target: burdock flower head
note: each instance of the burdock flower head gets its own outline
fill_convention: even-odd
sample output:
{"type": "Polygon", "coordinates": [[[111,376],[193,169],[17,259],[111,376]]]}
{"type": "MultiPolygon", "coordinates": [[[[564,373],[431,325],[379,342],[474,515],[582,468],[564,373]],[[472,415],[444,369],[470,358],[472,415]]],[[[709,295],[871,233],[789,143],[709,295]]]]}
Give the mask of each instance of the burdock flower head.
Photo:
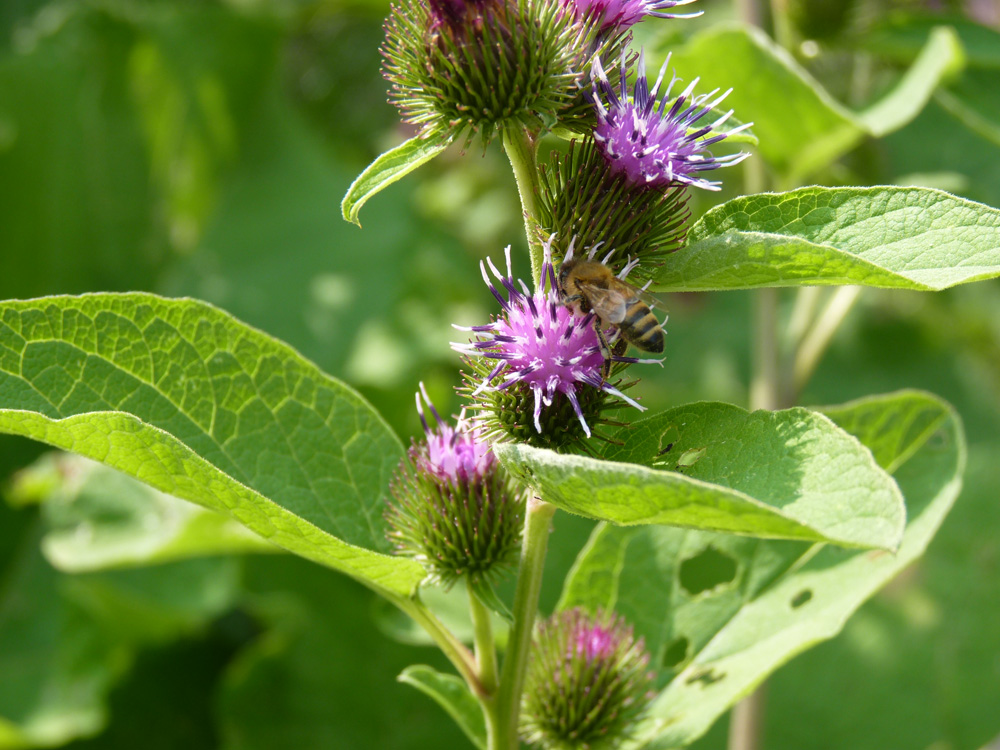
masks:
{"type": "Polygon", "coordinates": [[[452,343],[454,349],[466,355],[473,372],[466,383],[480,422],[490,438],[507,436],[530,444],[557,449],[572,444],[582,445],[582,437],[591,437],[591,422],[615,423],[601,417],[606,410],[619,408],[620,403],[607,400],[610,395],[639,409],[644,408],[607,380],[624,364],[637,361],[631,358],[614,356],[604,351],[593,314],[579,315],[564,305],[557,289],[556,275],[551,264],[551,241],[545,245],[546,258],[542,271],[542,288],[532,294],[523,281],[513,279],[509,246],[506,250],[506,276],[489,259],[480,265],[484,280],[503,310],[501,315],[489,324],[469,327],[454,326],[477,334],[472,343],[452,343]],[[487,265],[498,283],[490,281],[487,265]]]}
{"type": "Polygon", "coordinates": [[[554,615],[540,624],[533,643],[526,680],[524,704],[522,708],[521,731],[526,740],[550,750],[569,750],[573,748],[599,749],[616,747],[627,736],[629,727],[645,708],[650,698],[651,675],[648,670],[649,658],[642,639],[635,639],[631,628],[618,616],[599,613],[594,617],[580,609],[571,609],[554,615]]]}
{"type": "Polygon", "coordinates": [[[696,0],[568,0],[583,17],[593,18],[602,32],[609,29],[624,30],[649,16],[661,18],[690,18],[700,16],[702,12],[688,13],[677,13],[667,12],[672,8],[689,4],[696,0]]]}
{"type": "Polygon", "coordinates": [[[732,109],[709,124],[690,130],[727,97],[731,89],[717,96],[718,90],[695,96],[691,95],[699,79],[692,81],[667,110],[671,92],[678,79],[673,76],[657,105],[657,98],[669,61],[668,55],[651,90],[646,79],[644,53],[639,53],[638,74],[631,99],[628,95],[626,59],[622,57],[620,65],[620,97],[611,84],[598,58],[594,59],[592,67],[593,99],[599,121],[593,136],[612,172],[623,174],[633,184],[657,188],[673,185],[689,185],[717,191],[721,184],[700,177],[698,173],[736,164],[749,156],[748,151],[716,158],[706,150],[709,146],[750,127],[750,123],[706,137],[725,123],[732,114],[732,109]]]}
{"type": "Polygon", "coordinates": [[[413,443],[406,458],[400,465],[390,487],[395,502],[386,511],[391,530],[389,536],[400,554],[413,557],[427,567],[433,580],[450,585],[463,576],[474,583],[483,578],[492,579],[516,562],[524,516],[524,497],[514,487],[499,465],[480,432],[461,416],[454,428],[440,417],[421,383],[416,406],[425,432],[424,440],[413,443]],[[425,401],[437,425],[430,427],[424,412],[425,401]]]}
{"type": "Polygon", "coordinates": [[[561,111],[576,101],[589,57],[586,41],[593,25],[566,11],[558,0],[409,0],[394,5],[386,25],[386,38],[382,50],[385,60],[385,75],[391,84],[390,99],[399,109],[405,121],[421,127],[423,136],[447,139],[466,131],[470,139],[478,133],[485,143],[503,127],[536,128],[554,125],[561,111]]]}

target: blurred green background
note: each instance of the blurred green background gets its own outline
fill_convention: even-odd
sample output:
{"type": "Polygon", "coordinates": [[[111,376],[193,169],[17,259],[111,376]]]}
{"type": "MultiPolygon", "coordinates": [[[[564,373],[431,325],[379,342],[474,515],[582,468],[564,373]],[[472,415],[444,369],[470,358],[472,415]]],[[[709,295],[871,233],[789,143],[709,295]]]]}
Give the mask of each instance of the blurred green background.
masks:
{"type": "MultiPolygon", "coordinates": [[[[2,0],[0,4],[0,298],[137,289],[205,299],[292,345],[369,398],[405,440],[418,431],[412,392],[423,379],[442,412],[457,411],[458,358],[450,351],[451,323],[483,322],[493,310],[477,269],[478,259],[524,243],[513,179],[498,147],[448,153],[366,205],[362,231],[340,219],[339,200],[355,175],[379,152],[409,136],[388,104],[378,68],[384,0],[2,0]]],[[[77,574],[56,571],[39,549],[42,534],[65,523],[66,506],[92,493],[99,524],[121,522],[113,477],[95,474],[83,492],[65,486],[87,468],[70,461],[38,479],[20,472],[43,452],[36,444],[1,438],[0,479],[8,503],[0,503],[0,747],[134,748],[463,748],[466,741],[433,703],[393,678],[409,663],[445,664],[433,650],[391,638],[386,618],[365,589],[334,573],[282,555],[194,560],[133,569],[77,574]]],[[[770,680],[765,747],[786,750],[813,748],[977,750],[1000,736],[1000,284],[987,282],[934,295],[867,290],[839,333],[803,396],[803,404],[833,403],[905,387],[927,388],[957,405],[971,441],[966,489],[923,561],[862,609],[841,636],[799,657],[770,680]]],[[[820,184],[926,184],[1000,207],[1000,11],[988,3],[794,0],[790,16],[797,25],[796,57],[839,99],[859,108],[899,76],[934,23],[957,24],[972,61],[907,127],[879,141],[869,140],[810,178],[820,184]]],[[[750,364],[749,294],[673,295],[665,367],[646,370],[638,392],[653,410],[704,398],[746,404],[750,364]]],[[[552,608],[564,573],[589,532],[589,523],[560,513],[556,520],[542,606],[552,608]]],[[[640,36],[660,45],[733,17],[729,3],[701,0],[706,17],[689,23],[646,22],[640,36]]],[[[697,747],[724,748],[724,720],[697,747]]],[[[141,538],[160,522],[150,514],[127,532],[141,538]]],[[[741,193],[739,171],[725,175],[725,197],[741,193]]],[[[719,198],[713,194],[693,202],[696,216],[719,198]]]]}

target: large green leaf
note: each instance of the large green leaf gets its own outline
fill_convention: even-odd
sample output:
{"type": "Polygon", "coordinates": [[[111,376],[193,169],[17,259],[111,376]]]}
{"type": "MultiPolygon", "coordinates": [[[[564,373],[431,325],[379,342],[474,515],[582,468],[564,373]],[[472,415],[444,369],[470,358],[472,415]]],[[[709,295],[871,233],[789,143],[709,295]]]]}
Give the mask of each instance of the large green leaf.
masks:
{"type": "Polygon", "coordinates": [[[446,149],[450,142],[416,136],[381,155],[359,175],[351,185],[342,201],[341,207],[343,218],[360,226],[359,213],[365,202],[379,192],[438,155],[446,149]]]}
{"type": "Polygon", "coordinates": [[[42,550],[49,562],[62,571],[77,572],[149,565],[186,558],[228,554],[277,552],[282,551],[230,517],[173,497],[106,466],[71,454],[46,454],[33,465],[15,474],[9,498],[17,503],[40,502],[48,528],[42,540],[42,550]]]}
{"type": "Polygon", "coordinates": [[[656,280],[657,288],[679,291],[738,289],[777,286],[853,284],[880,287],[936,291],[960,284],[1000,276],[1000,210],[933,189],[893,187],[845,188],[808,187],[786,193],[762,194],[736,198],[709,211],[691,229],[688,246],[668,257],[656,280]]]}
{"type": "Polygon", "coordinates": [[[676,408],[634,423],[619,435],[625,442],[606,451],[606,460],[563,454],[516,444],[499,445],[494,450],[508,469],[540,493],[542,498],[570,512],[621,525],[662,524],[751,535],[759,537],[828,541],[845,546],[895,548],[902,534],[905,514],[898,488],[865,448],[823,416],[801,408],[750,413],[738,407],[719,403],[699,403],[676,408]]]}
{"type": "Polygon", "coordinates": [[[860,552],[800,543],[744,539],[714,534],[653,527],[625,529],[603,525],[595,533],[568,580],[560,606],[609,607],[623,614],[646,640],[663,687],[635,744],[651,748],[682,748],[705,732],[715,719],[785,661],[814,644],[838,633],[849,616],[870,596],[923,552],[957,496],[966,451],[959,420],[950,406],[930,394],[909,391],[866,399],[822,411],[871,449],[883,467],[893,473],[907,499],[909,522],[898,553],[860,552]]]}
{"type": "Polygon", "coordinates": [[[726,103],[744,121],[752,121],[759,141],[758,151],[788,181],[794,183],[851,150],[867,136],[881,136],[906,124],[919,112],[943,78],[962,65],[962,51],[954,32],[946,28],[935,30],[911,68],[885,97],[861,113],[855,113],[841,104],[788,53],[757,28],[715,26],[693,37],[689,44],[674,53],[670,62],[687,81],[699,76],[706,88],[734,89],[726,103]]]}
{"type": "Polygon", "coordinates": [[[424,574],[418,563],[388,556],[382,511],[390,474],[403,453],[399,441],[375,411],[347,386],[323,374],[291,349],[204,303],[138,294],[48,298],[0,305],[0,431],[26,436],[98,460],[167,493],[234,517],[254,532],[289,550],[397,594],[410,594],[424,574]]]}

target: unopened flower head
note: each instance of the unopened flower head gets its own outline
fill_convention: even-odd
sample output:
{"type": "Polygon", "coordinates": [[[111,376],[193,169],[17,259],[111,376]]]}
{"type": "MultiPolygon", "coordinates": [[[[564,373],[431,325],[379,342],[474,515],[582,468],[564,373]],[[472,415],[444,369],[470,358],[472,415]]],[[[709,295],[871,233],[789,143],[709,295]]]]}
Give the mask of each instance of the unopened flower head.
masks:
{"type": "Polygon", "coordinates": [[[710,123],[699,127],[695,125],[724,100],[732,89],[718,95],[718,89],[696,96],[692,94],[699,79],[692,81],[667,110],[673,88],[678,79],[674,75],[657,103],[669,60],[665,61],[651,90],[646,79],[644,53],[639,53],[638,74],[630,99],[627,82],[627,65],[624,55],[620,63],[620,90],[616,92],[602,66],[599,58],[595,58],[592,67],[592,88],[598,123],[593,137],[612,171],[623,174],[634,184],[657,188],[673,185],[689,185],[717,191],[722,183],[706,180],[699,173],[738,163],[750,155],[747,151],[716,158],[707,151],[708,147],[749,127],[750,123],[722,132],[716,132],[732,116],[732,109],[710,123]]]}
{"type": "Polygon", "coordinates": [[[540,624],[533,643],[526,680],[525,699],[521,719],[522,734],[528,742],[553,750],[613,748],[627,737],[630,726],[646,707],[650,697],[651,675],[648,670],[649,658],[642,639],[635,639],[632,629],[619,616],[599,613],[595,617],[578,608],[560,612],[540,624]]]}
{"type": "Polygon", "coordinates": [[[624,30],[642,20],[647,16],[662,18],[690,18],[699,16],[702,12],[688,13],[670,12],[673,8],[690,4],[693,0],[569,0],[575,7],[578,13],[585,17],[593,18],[601,31],[610,29],[624,30]]]}
{"type": "Polygon", "coordinates": [[[510,568],[516,560],[523,522],[524,499],[500,467],[479,430],[462,416],[454,427],[440,417],[421,383],[417,399],[417,410],[424,428],[425,440],[414,442],[393,478],[390,489],[395,501],[387,510],[387,519],[391,528],[389,535],[399,553],[415,558],[429,570],[431,579],[450,585],[460,578],[492,578],[510,568]],[[435,427],[430,427],[424,410],[424,402],[435,419],[435,427]]]}
{"type": "MultiPolygon", "coordinates": [[[[490,259],[480,264],[484,280],[503,310],[501,315],[489,324],[458,328],[478,335],[472,343],[452,343],[454,349],[466,355],[474,374],[470,388],[485,428],[490,435],[503,435],[544,447],[561,447],[591,436],[590,420],[601,420],[601,413],[620,404],[606,402],[610,395],[641,410],[641,406],[607,380],[610,364],[596,330],[594,314],[579,315],[564,305],[557,290],[549,241],[543,271],[543,288],[532,294],[523,281],[513,279],[509,246],[506,250],[506,274],[501,273],[490,259]],[[487,264],[497,283],[490,281],[487,264]]],[[[612,360],[631,364],[635,359],[612,356],[612,360]]]]}
{"type": "Polygon", "coordinates": [[[565,154],[554,150],[548,163],[540,166],[539,192],[534,229],[540,241],[554,233],[562,237],[572,237],[579,248],[600,246],[613,251],[612,264],[617,271],[630,260],[639,261],[630,283],[649,281],[669,255],[682,247],[685,240],[690,212],[687,205],[688,191],[681,184],[653,190],[644,185],[636,185],[621,172],[613,172],[592,138],[572,142],[565,154]]]}
{"type": "Polygon", "coordinates": [[[497,131],[507,127],[536,129],[555,122],[562,111],[578,100],[589,57],[586,41],[592,28],[566,11],[558,0],[409,0],[394,5],[386,25],[386,38],[382,50],[385,60],[385,75],[391,84],[390,99],[399,109],[405,121],[421,127],[422,135],[445,140],[466,132],[469,139],[477,134],[487,143],[497,131]]]}

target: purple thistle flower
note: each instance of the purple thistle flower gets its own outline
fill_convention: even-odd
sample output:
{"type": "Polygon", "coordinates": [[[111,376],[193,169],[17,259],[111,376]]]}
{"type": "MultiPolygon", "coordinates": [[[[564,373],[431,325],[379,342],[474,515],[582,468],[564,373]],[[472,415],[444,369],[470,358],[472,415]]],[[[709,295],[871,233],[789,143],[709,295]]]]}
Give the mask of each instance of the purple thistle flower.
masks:
{"type": "Polygon", "coordinates": [[[422,382],[416,397],[416,407],[425,432],[426,445],[411,448],[411,458],[418,469],[433,474],[441,479],[457,482],[481,479],[494,467],[496,460],[489,445],[475,428],[470,428],[462,414],[454,428],[442,419],[430,399],[422,382]],[[435,418],[437,425],[435,429],[430,428],[425,416],[421,395],[435,418]]]}
{"type": "Polygon", "coordinates": [[[582,17],[595,19],[601,31],[609,29],[624,30],[640,21],[646,16],[665,18],[692,18],[702,15],[701,11],[688,14],[669,13],[665,11],[678,6],[690,4],[696,0],[570,0],[582,17]]]}
{"type": "Polygon", "coordinates": [[[545,248],[545,259],[542,270],[542,288],[532,295],[524,282],[513,278],[509,245],[505,250],[507,274],[503,275],[489,258],[480,264],[484,281],[503,309],[503,314],[488,325],[454,328],[478,333],[478,340],[468,344],[452,343],[452,348],[466,355],[496,360],[496,364],[475,390],[473,395],[486,391],[503,391],[518,382],[528,386],[534,395],[533,421],[537,432],[542,433],[540,418],[543,406],[550,406],[558,393],[564,396],[571,404],[585,434],[589,438],[591,433],[579,401],[578,389],[587,386],[615,396],[641,410],[645,408],[608,383],[604,378],[605,358],[595,326],[594,314],[579,315],[562,304],[551,259],[551,237],[545,248]],[[506,300],[485,270],[487,264],[501,287],[507,291],[506,300]],[[502,378],[498,384],[490,385],[497,378],[502,378]]]}
{"type": "Polygon", "coordinates": [[[707,151],[707,147],[750,127],[749,123],[710,137],[704,137],[724,124],[732,114],[730,110],[711,123],[688,132],[697,122],[725,99],[732,89],[716,97],[718,90],[692,97],[697,78],[681,93],[667,112],[666,108],[673,86],[679,79],[673,75],[656,108],[656,100],[670,57],[665,61],[653,86],[649,88],[645,72],[644,51],[638,59],[638,75],[631,100],[628,96],[626,60],[623,54],[620,65],[620,98],[612,86],[598,58],[594,59],[592,70],[592,92],[598,120],[594,138],[612,173],[624,173],[632,184],[659,188],[680,183],[717,191],[721,184],[698,177],[696,173],[736,164],[749,156],[749,151],[715,158],[707,151]]]}

